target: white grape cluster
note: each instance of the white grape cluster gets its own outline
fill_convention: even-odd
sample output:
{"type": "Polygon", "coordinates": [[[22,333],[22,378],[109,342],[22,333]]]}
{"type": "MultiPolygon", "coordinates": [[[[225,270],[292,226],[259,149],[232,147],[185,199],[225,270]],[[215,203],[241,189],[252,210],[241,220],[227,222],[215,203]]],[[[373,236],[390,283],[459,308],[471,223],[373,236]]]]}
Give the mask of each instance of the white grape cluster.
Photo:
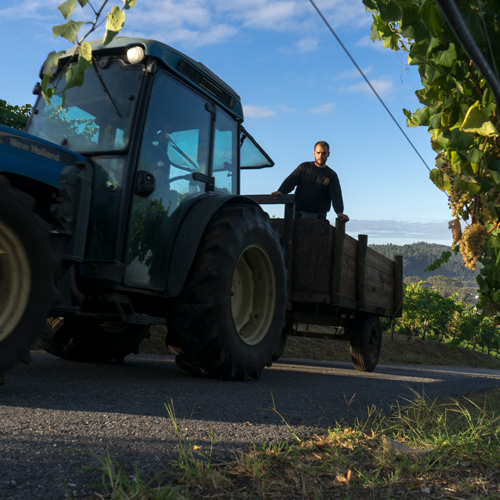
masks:
{"type": "Polygon", "coordinates": [[[459,217],[464,207],[469,204],[472,200],[472,196],[470,193],[463,190],[450,190],[449,195],[449,205],[451,209],[453,217],[459,217]]]}
{"type": "Polygon", "coordinates": [[[476,270],[476,263],[484,254],[486,247],[487,231],[484,225],[479,223],[474,223],[465,227],[459,243],[461,253],[466,267],[473,270],[476,270]]]}

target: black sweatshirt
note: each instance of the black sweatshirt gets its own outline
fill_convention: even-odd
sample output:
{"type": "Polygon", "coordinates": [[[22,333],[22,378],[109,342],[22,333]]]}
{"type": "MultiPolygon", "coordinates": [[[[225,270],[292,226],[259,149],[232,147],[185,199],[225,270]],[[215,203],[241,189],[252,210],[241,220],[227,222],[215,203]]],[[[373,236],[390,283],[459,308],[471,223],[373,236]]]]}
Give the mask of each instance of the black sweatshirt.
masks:
{"type": "Polygon", "coordinates": [[[317,167],[314,161],[309,161],[301,164],[284,180],[278,191],[284,194],[289,194],[296,186],[295,199],[296,211],[306,211],[320,213],[326,213],[330,210],[332,202],[336,214],[343,213],[344,208],[341,188],[337,175],[329,166],[317,167]]]}

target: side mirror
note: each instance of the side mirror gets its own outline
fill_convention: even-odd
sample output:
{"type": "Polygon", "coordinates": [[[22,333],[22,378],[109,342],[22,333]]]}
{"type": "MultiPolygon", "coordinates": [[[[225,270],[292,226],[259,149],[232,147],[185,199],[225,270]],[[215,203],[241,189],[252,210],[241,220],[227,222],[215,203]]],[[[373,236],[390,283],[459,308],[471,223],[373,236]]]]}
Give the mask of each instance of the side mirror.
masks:
{"type": "Polygon", "coordinates": [[[155,178],[153,174],[149,172],[145,171],[138,171],[136,181],[135,194],[142,197],[146,197],[150,195],[155,189],[155,178]]]}

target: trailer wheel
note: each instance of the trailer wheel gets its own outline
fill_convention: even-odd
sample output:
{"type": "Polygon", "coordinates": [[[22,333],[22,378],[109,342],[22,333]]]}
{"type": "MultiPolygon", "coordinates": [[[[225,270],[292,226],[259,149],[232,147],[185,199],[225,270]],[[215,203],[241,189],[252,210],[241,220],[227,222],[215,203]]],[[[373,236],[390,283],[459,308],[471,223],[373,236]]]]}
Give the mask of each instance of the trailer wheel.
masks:
{"type": "Polygon", "coordinates": [[[380,355],[382,343],[382,330],[378,316],[368,315],[356,319],[350,329],[350,353],[355,369],[361,371],[370,372],[374,370],[378,362],[380,355]]]}
{"type": "Polygon", "coordinates": [[[46,320],[55,296],[54,280],[55,272],[55,258],[50,245],[50,226],[34,212],[34,199],[9,185],[7,179],[0,176],[0,384],[5,373],[19,361],[30,362],[29,350],[35,339],[46,326],[46,320]]]}
{"type": "Polygon", "coordinates": [[[147,327],[120,323],[103,321],[92,318],[67,318],[55,317],[49,319],[50,331],[42,337],[42,343],[45,350],[63,359],[84,362],[107,362],[111,361],[122,362],[128,354],[139,352],[139,345],[149,334],[147,327]]]}
{"type": "Polygon", "coordinates": [[[193,264],[181,294],[174,300],[168,320],[167,344],[177,355],[177,365],[189,372],[216,378],[242,380],[259,377],[264,367],[272,365],[272,356],[283,326],[286,302],[286,279],[284,261],[278,238],[269,223],[268,216],[258,206],[225,206],[215,214],[204,233],[193,264]]]}

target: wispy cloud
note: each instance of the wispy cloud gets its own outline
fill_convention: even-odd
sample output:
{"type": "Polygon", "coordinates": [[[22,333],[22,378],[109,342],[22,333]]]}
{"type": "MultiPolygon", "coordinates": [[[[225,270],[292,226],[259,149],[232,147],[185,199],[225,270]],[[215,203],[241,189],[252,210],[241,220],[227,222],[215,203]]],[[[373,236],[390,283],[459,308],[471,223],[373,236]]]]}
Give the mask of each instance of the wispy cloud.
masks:
{"type": "MultiPolygon", "coordinates": [[[[373,87],[381,97],[384,97],[391,94],[394,90],[394,81],[384,78],[379,78],[377,79],[368,79],[373,87]]],[[[365,81],[346,87],[345,91],[350,92],[362,92],[372,94],[373,91],[365,81]]]]}
{"type": "MultiPolygon", "coordinates": [[[[318,40],[312,35],[304,36],[304,33],[314,33],[320,26],[324,30],[323,22],[309,2],[302,0],[254,0],[250,3],[246,0],[161,0],[140,0],[127,15],[124,34],[130,33],[150,37],[154,34],[167,43],[180,43],[186,46],[197,46],[215,44],[226,41],[249,29],[276,32],[294,33],[298,36],[293,50],[304,53],[319,49],[318,40]]],[[[356,29],[366,26],[370,19],[366,14],[361,1],[355,2],[351,0],[317,0],[317,4],[328,21],[334,28],[345,27],[356,29]]],[[[58,14],[55,10],[62,0],[18,0],[7,7],[0,6],[0,16],[2,20],[25,18],[57,18],[58,14]]],[[[89,6],[82,10],[77,3],[76,14],[80,17],[80,12],[87,13],[86,17],[91,18],[89,6]]]]}
{"type": "Polygon", "coordinates": [[[296,113],[298,110],[289,106],[280,104],[279,104],[275,106],[276,110],[283,113],[296,113]]]}
{"type": "Polygon", "coordinates": [[[349,222],[347,228],[348,232],[353,235],[358,234],[367,234],[370,240],[376,243],[397,243],[395,244],[419,242],[421,241],[428,242],[432,242],[451,245],[452,241],[452,237],[448,227],[448,221],[415,222],[392,220],[358,220],[354,219],[349,222]]]}
{"type": "Polygon", "coordinates": [[[17,2],[13,2],[7,7],[0,6],[0,18],[4,21],[11,19],[20,19],[29,18],[30,20],[37,19],[45,19],[53,17],[57,19],[58,14],[61,20],[64,18],[58,13],[56,11],[57,6],[61,3],[59,0],[18,0],[17,2]]]}
{"type": "Polygon", "coordinates": [[[314,51],[318,49],[319,45],[319,39],[312,37],[307,37],[299,40],[294,44],[294,48],[296,52],[302,53],[306,53],[314,51]]]}
{"type": "Polygon", "coordinates": [[[321,115],[329,114],[333,112],[335,105],[334,103],[326,103],[314,108],[312,108],[309,112],[310,114],[321,115]]]}
{"type": "MultiPolygon", "coordinates": [[[[333,81],[344,80],[348,80],[357,79],[361,77],[360,73],[357,68],[353,68],[353,69],[342,71],[334,75],[332,78],[333,81]]],[[[369,75],[373,70],[373,66],[369,65],[361,69],[365,75],[369,75]]]]}
{"type": "Polygon", "coordinates": [[[388,50],[384,48],[382,41],[378,40],[377,39],[374,43],[373,39],[372,41],[369,35],[361,37],[358,42],[356,44],[357,47],[370,48],[376,50],[383,52],[388,50]]]}
{"type": "Polygon", "coordinates": [[[283,31],[295,27],[302,17],[307,6],[304,2],[296,0],[254,0],[250,5],[247,0],[232,0],[230,3],[225,0],[217,0],[214,4],[217,12],[228,14],[235,20],[239,22],[242,26],[246,27],[276,31],[283,31]]]}
{"type": "MultiPolygon", "coordinates": [[[[357,29],[363,27],[369,26],[371,22],[371,16],[367,15],[365,7],[361,1],[343,0],[318,0],[315,2],[333,29],[346,26],[352,29],[357,29]]],[[[317,22],[322,22],[316,14],[317,22]]]]}
{"type": "Polygon", "coordinates": [[[269,118],[275,116],[276,112],[271,108],[264,106],[259,106],[248,104],[250,105],[244,105],[244,111],[245,117],[250,118],[269,118]]]}

